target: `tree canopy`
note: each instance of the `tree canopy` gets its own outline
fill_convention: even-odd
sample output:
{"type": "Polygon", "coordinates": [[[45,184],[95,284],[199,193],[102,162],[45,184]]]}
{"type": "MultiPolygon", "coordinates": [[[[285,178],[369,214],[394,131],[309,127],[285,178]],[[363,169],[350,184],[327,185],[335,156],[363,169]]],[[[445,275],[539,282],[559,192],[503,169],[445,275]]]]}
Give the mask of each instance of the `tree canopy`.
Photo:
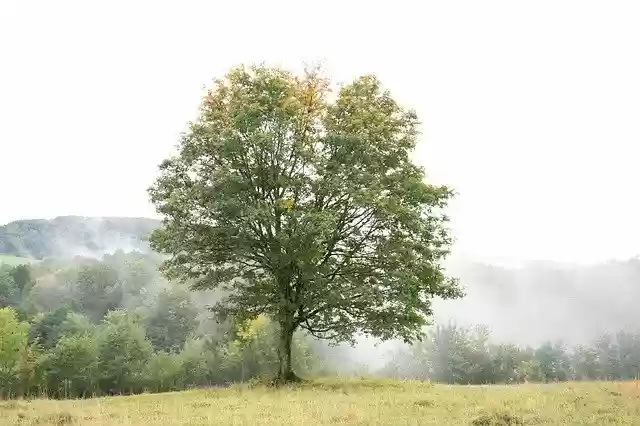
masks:
{"type": "Polygon", "coordinates": [[[162,226],[151,235],[152,248],[170,256],[163,268],[169,277],[192,282],[195,289],[221,288],[226,296],[214,307],[219,314],[242,320],[266,314],[280,324],[280,380],[295,378],[291,366],[291,342],[294,331],[302,328],[313,336],[339,341],[350,340],[358,332],[385,339],[398,337],[410,342],[420,336],[430,314],[432,297],[455,298],[462,295],[456,280],[446,277],[439,263],[448,254],[451,238],[444,209],[453,194],[450,188],[427,183],[423,169],[412,162],[409,155],[417,143],[419,122],[415,113],[400,106],[373,76],[362,76],[332,92],[329,82],[316,68],[298,76],[280,69],[253,66],[233,69],[204,95],[199,115],[180,140],[179,153],[160,164],[160,175],[149,191],[152,201],[164,218],[162,226]]]}

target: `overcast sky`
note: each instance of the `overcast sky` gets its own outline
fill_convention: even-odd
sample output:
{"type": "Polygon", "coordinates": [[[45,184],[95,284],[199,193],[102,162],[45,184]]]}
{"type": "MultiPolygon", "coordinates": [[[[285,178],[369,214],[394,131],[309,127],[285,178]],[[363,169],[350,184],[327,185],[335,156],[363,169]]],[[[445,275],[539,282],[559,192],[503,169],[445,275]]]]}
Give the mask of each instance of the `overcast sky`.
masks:
{"type": "Polygon", "coordinates": [[[417,110],[423,123],[423,137],[416,157],[433,179],[450,184],[460,193],[450,210],[457,242],[455,253],[486,259],[544,259],[587,262],[640,255],[640,169],[639,165],[640,111],[640,1],[449,1],[404,2],[338,1],[172,2],[144,1],[3,1],[0,9],[0,223],[23,218],[49,218],[64,214],[148,216],[154,213],[145,191],[155,177],[157,164],[171,151],[187,121],[195,117],[203,87],[238,63],[262,62],[298,69],[306,61],[323,60],[335,81],[347,81],[362,73],[375,73],[401,102],[417,110]]]}

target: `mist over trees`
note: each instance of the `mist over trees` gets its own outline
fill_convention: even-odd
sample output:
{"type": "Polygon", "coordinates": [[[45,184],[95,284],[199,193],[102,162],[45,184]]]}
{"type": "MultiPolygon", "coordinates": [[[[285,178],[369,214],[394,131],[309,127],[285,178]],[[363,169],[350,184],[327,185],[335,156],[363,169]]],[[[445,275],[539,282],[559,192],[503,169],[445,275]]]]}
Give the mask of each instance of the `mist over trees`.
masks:
{"type": "Polygon", "coordinates": [[[640,258],[632,258],[624,261],[620,260],[584,265],[563,264],[551,262],[529,262],[515,266],[490,265],[463,259],[450,262],[447,266],[448,271],[459,278],[465,291],[465,298],[453,301],[438,301],[434,309],[437,322],[444,323],[453,320],[459,325],[469,327],[479,324],[489,325],[493,338],[500,342],[539,346],[548,340],[554,341],[561,340],[572,346],[592,342],[604,334],[625,330],[632,333],[640,331],[640,310],[635,306],[640,298],[640,258]]]}
{"type": "Polygon", "coordinates": [[[127,251],[137,251],[144,252],[148,250],[148,234],[159,225],[159,221],[147,218],[95,218],[72,216],[62,216],[49,220],[38,219],[30,220],[19,220],[0,226],[0,253],[10,255],[41,260],[48,258],[70,258],[74,256],[81,256],[99,258],[102,254],[120,249],[127,251]]]}
{"type": "Polygon", "coordinates": [[[438,326],[431,330],[424,341],[398,350],[379,374],[391,377],[425,379],[453,384],[482,384],[565,381],[570,380],[630,380],[640,378],[640,334],[623,331],[613,334],[606,334],[588,344],[570,347],[560,341],[554,342],[549,341],[535,347],[492,342],[487,327],[478,326],[469,328],[451,325],[438,326]]]}
{"type": "Polygon", "coordinates": [[[0,397],[43,395],[56,398],[162,391],[260,381],[275,377],[282,381],[322,375],[361,374],[465,384],[543,382],[574,380],[623,380],[640,378],[640,313],[635,305],[640,298],[640,258],[583,266],[534,263],[510,268],[464,261],[444,263],[451,241],[444,210],[452,194],[450,188],[425,184],[423,171],[411,163],[408,153],[415,146],[417,117],[397,104],[372,76],[357,79],[330,98],[327,81],[312,71],[299,78],[283,71],[263,68],[238,68],[216,84],[203,101],[201,116],[183,137],[179,154],[161,164],[161,174],[149,193],[164,219],[60,217],[52,220],[20,220],[0,227],[0,397]],[[391,351],[331,344],[387,338],[391,351]],[[379,355],[384,361],[373,368],[372,356],[379,355]]]}
{"type": "MultiPolygon", "coordinates": [[[[250,381],[272,376],[278,372],[277,342],[279,338],[277,326],[264,315],[242,323],[214,321],[206,308],[221,298],[212,291],[187,291],[185,286],[166,280],[158,271],[161,259],[159,255],[117,251],[98,260],[80,257],[70,260],[50,260],[14,267],[0,264],[0,388],[4,397],[22,395],[47,395],[58,398],[150,391],[155,392],[250,381]]],[[[292,360],[295,371],[303,377],[339,374],[379,375],[391,377],[425,379],[448,383],[511,383],[565,380],[615,380],[636,378],[640,373],[640,330],[613,322],[607,331],[576,343],[564,343],[556,339],[531,344],[493,338],[489,327],[456,325],[445,320],[438,325],[425,328],[428,337],[409,346],[397,341],[392,352],[377,351],[383,362],[374,368],[370,362],[375,348],[334,347],[303,332],[294,334],[292,360]]],[[[624,275],[636,268],[637,260],[571,268],[567,273],[578,285],[591,269],[623,267],[611,276],[627,276],[629,289],[640,277],[624,275]]],[[[570,338],[572,324],[582,320],[588,325],[591,316],[611,308],[604,303],[597,312],[583,313],[578,302],[563,304],[560,313],[547,311],[551,317],[561,313],[566,316],[570,338]]],[[[486,296],[485,309],[517,311],[518,287],[512,287],[509,302],[495,296],[486,296]]],[[[486,279],[495,273],[496,267],[487,267],[484,275],[479,275],[477,264],[467,266],[478,281],[468,281],[462,273],[462,284],[469,288],[475,285],[490,289],[486,279]]],[[[506,315],[502,320],[526,336],[532,329],[529,323],[517,324],[506,315]]],[[[523,269],[497,268],[504,273],[519,274],[523,269]]],[[[618,315],[632,318],[637,312],[633,309],[618,315]]],[[[557,323],[551,334],[564,325],[557,323]]],[[[540,303],[529,296],[528,303],[540,303]]],[[[618,296],[634,297],[622,292],[618,296]]],[[[615,294],[615,281],[610,291],[615,294]]]]}
{"type": "MultiPolygon", "coordinates": [[[[99,260],[84,258],[39,262],[31,265],[12,267],[0,264],[0,287],[4,296],[0,311],[0,389],[3,397],[22,395],[47,395],[58,398],[184,389],[188,387],[222,385],[237,381],[245,381],[277,372],[276,326],[263,315],[245,323],[215,323],[208,320],[209,314],[196,299],[217,299],[207,292],[188,292],[185,288],[165,280],[158,271],[160,256],[118,251],[99,260]],[[46,300],[42,300],[41,286],[47,286],[46,300]],[[17,289],[25,279],[28,284],[21,293],[17,289]]],[[[301,374],[312,375],[323,368],[323,361],[311,353],[309,337],[295,336],[293,343],[294,366],[301,374]]]]}

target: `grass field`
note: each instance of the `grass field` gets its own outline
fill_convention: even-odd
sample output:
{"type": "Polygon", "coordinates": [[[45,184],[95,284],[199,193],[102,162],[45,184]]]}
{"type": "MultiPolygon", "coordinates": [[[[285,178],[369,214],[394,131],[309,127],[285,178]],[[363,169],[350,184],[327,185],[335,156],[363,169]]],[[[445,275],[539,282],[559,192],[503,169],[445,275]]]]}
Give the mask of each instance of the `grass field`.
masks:
{"type": "Polygon", "coordinates": [[[32,259],[21,257],[12,256],[8,255],[0,254],[0,265],[2,264],[6,264],[11,266],[15,266],[32,262],[32,259]]]}
{"type": "Polygon", "coordinates": [[[338,424],[361,425],[589,425],[640,425],[640,382],[602,383],[570,383],[543,385],[497,386],[451,386],[414,382],[383,381],[363,379],[343,380],[334,379],[310,382],[299,386],[277,390],[260,387],[253,388],[238,386],[226,389],[195,390],[186,392],[61,401],[47,400],[21,400],[0,402],[0,425],[269,425],[325,425],[338,424]]]}

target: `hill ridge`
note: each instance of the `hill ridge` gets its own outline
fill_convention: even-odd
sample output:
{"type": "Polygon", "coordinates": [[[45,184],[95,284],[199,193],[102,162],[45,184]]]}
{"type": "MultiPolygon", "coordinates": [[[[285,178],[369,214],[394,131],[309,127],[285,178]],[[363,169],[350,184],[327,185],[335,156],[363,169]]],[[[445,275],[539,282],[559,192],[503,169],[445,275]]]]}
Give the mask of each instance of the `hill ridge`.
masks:
{"type": "Polygon", "coordinates": [[[0,254],[31,258],[39,260],[52,257],[59,258],[70,258],[77,255],[81,255],[89,257],[100,257],[105,254],[119,249],[130,251],[136,250],[145,252],[149,250],[148,237],[151,231],[160,225],[160,221],[156,219],[143,217],[98,217],[70,215],[66,216],[58,216],[52,219],[20,219],[0,226],[0,254]]]}

